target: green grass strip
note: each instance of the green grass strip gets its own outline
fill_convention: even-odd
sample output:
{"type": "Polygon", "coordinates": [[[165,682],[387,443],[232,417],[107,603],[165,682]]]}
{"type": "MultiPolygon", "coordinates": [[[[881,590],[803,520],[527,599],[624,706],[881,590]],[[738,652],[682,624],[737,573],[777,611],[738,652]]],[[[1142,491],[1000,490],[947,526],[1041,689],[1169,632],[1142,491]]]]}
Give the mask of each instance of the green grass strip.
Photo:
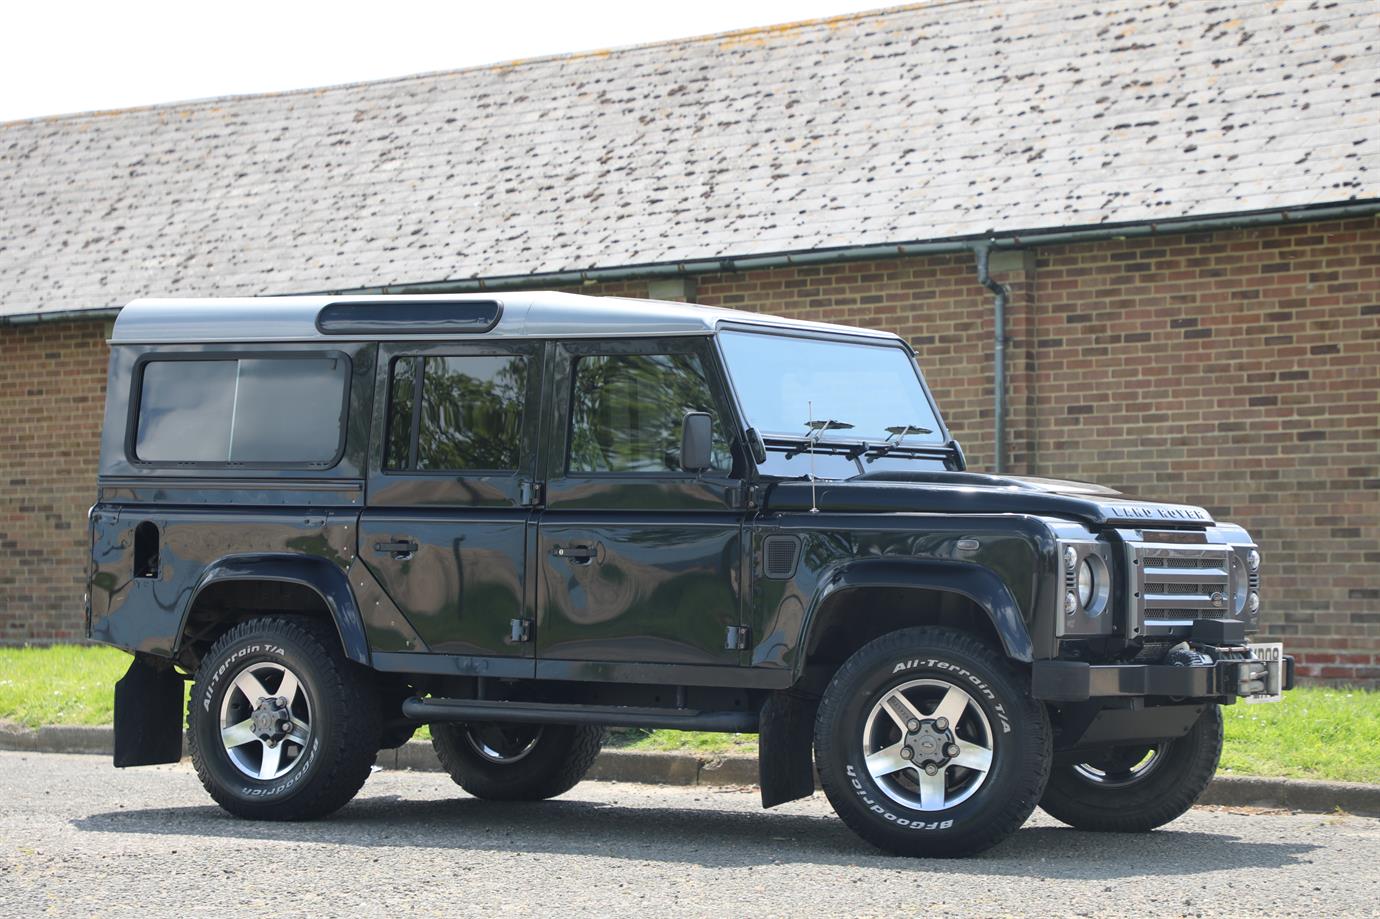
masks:
{"type": "MultiPolygon", "coordinates": [[[[1290,777],[1380,783],[1380,692],[1303,686],[1287,694],[1283,703],[1259,705],[1238,704],[1225,708],[1226,740],[1221,769],[1224,774],[1290,777]]],[[[126,653],[105,647],[57,646],[41,648],[0,648],[0,719],[35,727],[52,724],[99,725],[112,723],[113,685],[127,669],[130,659],[126,653]]],[[[657,731],[615,731],[608,746],[637,750],[686,752],[701,755],[756,754],[756,735],[661,730],[657,731]]]]}

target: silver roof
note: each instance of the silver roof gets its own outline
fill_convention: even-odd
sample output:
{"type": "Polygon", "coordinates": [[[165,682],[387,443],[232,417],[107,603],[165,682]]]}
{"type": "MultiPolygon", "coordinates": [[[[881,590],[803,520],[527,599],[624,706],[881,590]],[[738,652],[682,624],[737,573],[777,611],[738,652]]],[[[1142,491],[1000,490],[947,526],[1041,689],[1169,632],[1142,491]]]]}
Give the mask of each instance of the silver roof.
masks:
{"type": "Polygon", "coordinates": [[[405,295],[361,297],[307,296],[244,298],[139,299],[130,303],[118,314],[111,339],[113,344],[219,342],[337,341],[363,338],[478,339],[525,337],[589,337],[711,334],[721,323],[730,322],[792,330],[824,332],[898,341],[894,334],[867,329],[789,319],[756,313],[675,302],[588,296],[546,291],[527,291],[514,293],[465,295],[405,295]],[[326,304],[352,302],[452,302],[465,300],[502,303],[501,317],[495,328],[487,333],[460,335],[324,335],[316,328],[317,315],[326,304]]]}

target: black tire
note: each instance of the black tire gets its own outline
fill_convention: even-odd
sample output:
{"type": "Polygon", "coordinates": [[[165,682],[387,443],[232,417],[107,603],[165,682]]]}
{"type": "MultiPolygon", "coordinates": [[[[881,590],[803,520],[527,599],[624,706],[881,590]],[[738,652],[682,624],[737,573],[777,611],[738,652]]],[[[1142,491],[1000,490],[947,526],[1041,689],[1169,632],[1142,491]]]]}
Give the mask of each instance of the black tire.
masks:
{"type": "Polygon", "coordinates": [[[1046,710],[1031,697],[1027,680],[994,651],[971,635],[953,630],[927,627],[906,629],[884,635],[861,648],[836,672],[823,696],[816,722],[815,755],[823,789],[839,817],[858,835],[885,851],[906,856],[958,857],[986,850],[1017,830],[1032,813],[1044,789],[1051,763],[1051,735],[1046,710]],[[865,743],[902,753],[908,745],[915,754],[895,772],[874,778],[865,764],[865,743]],[[940,797],[924,802],[923,773],[911,766],[934,749],[946,750],[953,744],[962,753],[935,763],[940,797]],[[897,718],[887,719],[882,700],[893,700],[899,692],[922,717],[920,732],[908,734],[897,718]],[[943,743],[936,740],[946,719],[940,719],[940,703],[957,698],[962,714],[943,743]],[[957,765],[984,750],[991,750],[987,771],[957,765]],[[948,694],[954,686],[964,691],[961,697],[948,694]]]}
{"type": "Polygon", "coordinates": [[[188,737],[191,759],[202,784],[220,806],[233,815],[250,819],[293,820],[317,818],[337,810],[353,798],[367,778],[379,747],[379,709],[368,675],[344,658],[333,626],[306,618],[262,618],[245,621],[222,636],[200,663],[193,682],[188,712],[188,737]],[[270,747],[253,738],[232,750],[222,740],[222,717],[232,721],[253,711],[247,693],[237,683],[247,672],[268,693],[277,693],[291,672],[300,686],[291,701],[291,717],[309,726],[299,732],[305,743],[293,744],[290,736],[274,743],[283,774],[262,778],[250,775],[256,755],[261,773],[270,747]]]}
{"type": "Polygon", "coordinates": [[[467,724],[431,724],[432,743],[443,767],[460,787],[475,797],[488,800],[531,801],[555,797],[568,791],[583,779],[601,750],[604,733],[602,727],[562,725],[467,724]]]}
{"type": "Polygon", "coordinates": [[[1061,762],[1054,769],[1039,806],[1052,817],[1081,830],[1116,832],[1148,832],[1180,817],[1197,801],[1216,773],[1223,742],[1223,724],[1219,705],[1211,704],[1185,736],[1162,744],[1112,749],[1084,763],[1061,762]],[[1156,758],[1138,771],[1131,768],[1153,753],[1156,758]]]}

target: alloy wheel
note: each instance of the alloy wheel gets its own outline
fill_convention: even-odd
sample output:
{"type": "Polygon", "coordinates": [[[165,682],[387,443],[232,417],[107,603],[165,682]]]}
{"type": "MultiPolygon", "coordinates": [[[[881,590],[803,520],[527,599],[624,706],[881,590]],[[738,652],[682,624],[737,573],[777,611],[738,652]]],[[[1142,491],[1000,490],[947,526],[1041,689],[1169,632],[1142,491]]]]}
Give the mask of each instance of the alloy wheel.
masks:
{"type": "Polygon", "coordinates": [[[866,767],[881,791],[898,804],[919,811],[942,811],[968,800],[981,788],[993,766],[994,735],[986,715],[973,697],[962,688],[944,680],[922,679],[904,683],[887,690],[872,708],[863,726],[862,739],[866,767]]]}
{"type": "Polygon", "coordinates": [[[275,662],[256,662],[244,666],[233,678],[222,700],[220,716],[220,735],[222,744],[231,763],[245,776],[262,781],[271,781],[285,776],[300,764],[312,734],[311,702],[297,674],[285,666],[275,662]]]}

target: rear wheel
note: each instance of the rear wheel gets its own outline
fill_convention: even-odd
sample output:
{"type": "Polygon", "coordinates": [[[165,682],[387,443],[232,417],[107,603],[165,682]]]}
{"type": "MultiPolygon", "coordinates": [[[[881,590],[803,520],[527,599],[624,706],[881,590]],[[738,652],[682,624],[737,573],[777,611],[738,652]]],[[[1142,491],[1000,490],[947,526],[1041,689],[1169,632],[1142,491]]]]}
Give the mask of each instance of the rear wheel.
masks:
{"type": "Polygon", "coordinates": [[[1215,775],[1222,747],[1223,727],[1220,706],[1210,704],[1185,737],[1148,744],[1113,747],[1073,761],[1061,761],[1054,770],[1039,806],[1055,818],[1075,828],[1094,831],[1141,832],[1155,829],[1181,816],[1196,802],[1215,775]]]}
{"type": "Polygon", "coordinates": [[[949,857],[974,853],[990,847],[1020,827],[1035,808],[1049,771],[1050,734],[1045,710],[1031,698],[1025,682],[992,650],[968,634],[940,628],[912,628],[884,635],[860,649],[837,672],[823,696],[816,724],[815,752],[822,785],[836,812],[856,833],[881,848],[898,854],[949,857]]]}
{"type": "Polygon", "coordinates": [[[378,706],[365,675],[344,658],[332,627],[310,620],[263,618],[242,622],[218,640],[197,669],[188,712],[188,736],[191,759],[200,780],[217,803],[234,815],[257,819],[290,820],[324,816],[349,802],[367,778],[380,742],[378,706]]]}
{"type": "Polygon", "coordinates": [[[503,723],[459,724],[438,723],[431,726],[433,746],[444,768],[458,785],[475,797],[492,800],[541,800],[563,794],[580,782],[593,764],[602,746],[603,728],[590,726],[507,724],[503,723]]]}

